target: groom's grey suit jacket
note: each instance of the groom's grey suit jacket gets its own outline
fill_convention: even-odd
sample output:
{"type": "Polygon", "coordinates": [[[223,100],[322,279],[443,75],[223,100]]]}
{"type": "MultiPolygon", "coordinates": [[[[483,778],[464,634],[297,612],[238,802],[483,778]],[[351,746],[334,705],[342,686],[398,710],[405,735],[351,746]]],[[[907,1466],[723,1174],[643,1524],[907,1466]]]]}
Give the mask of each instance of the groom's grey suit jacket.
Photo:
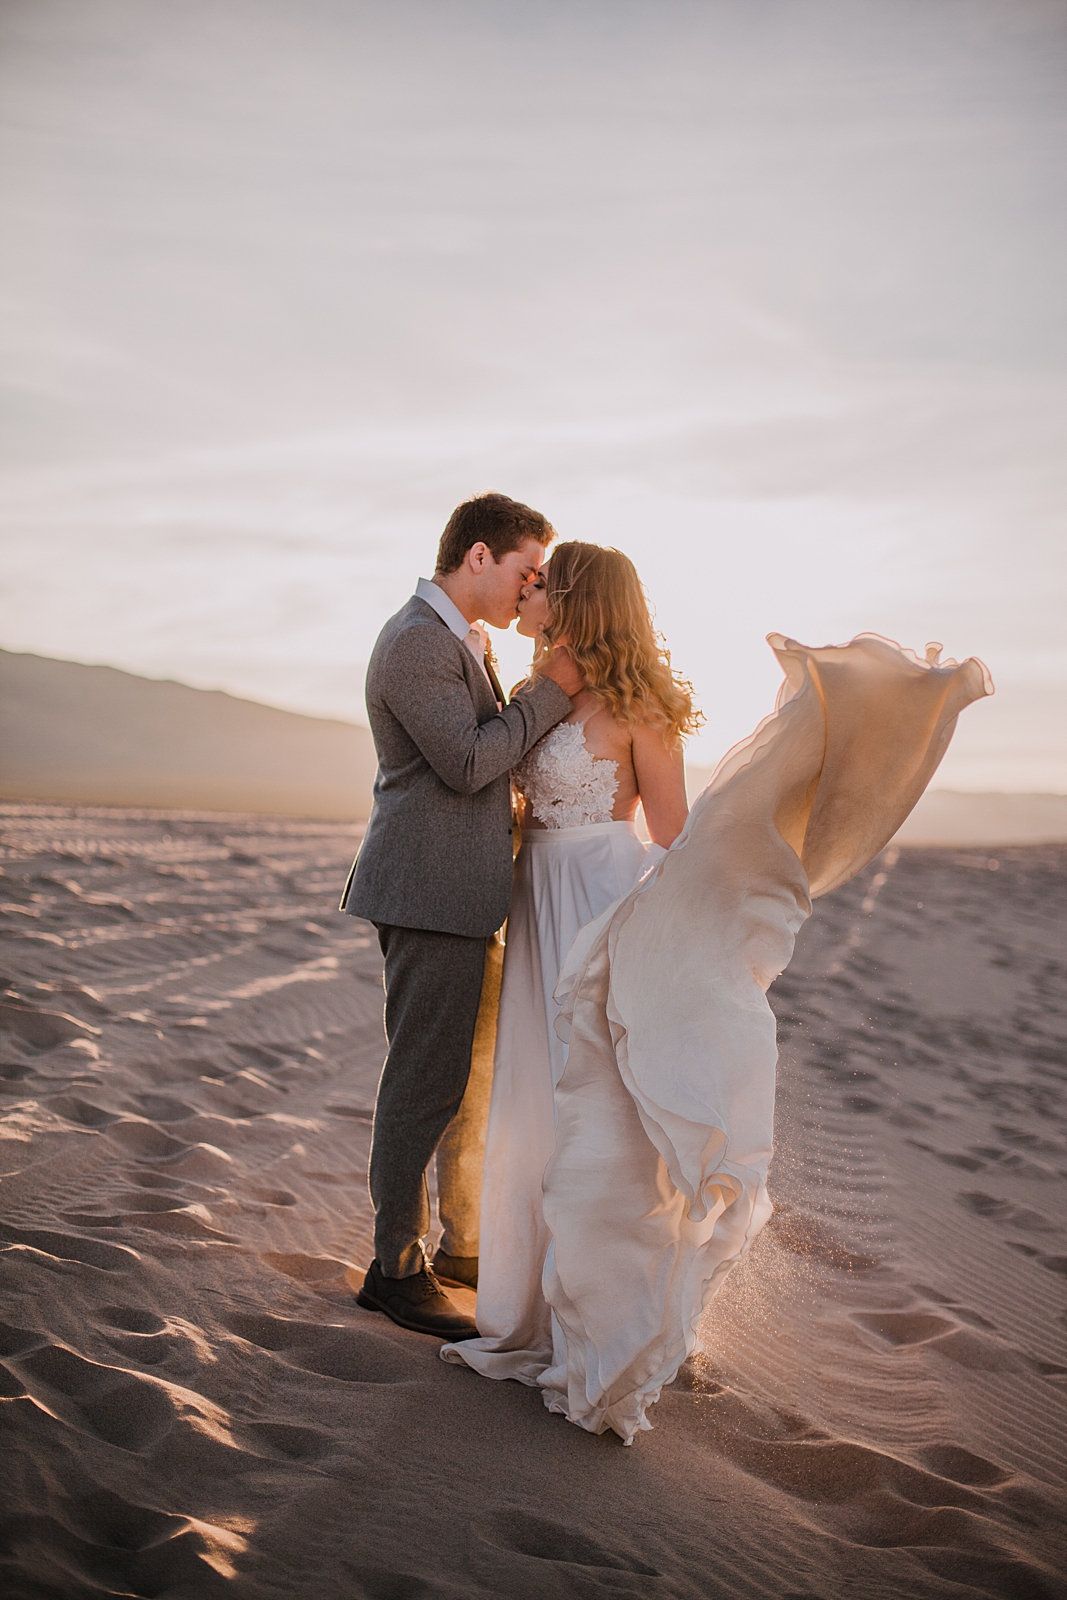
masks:
{"type": "Polygon", "coordinates": [[[479,663],[427,602],[415,596],[383,628],[370,659],[367,680],[367,706],[379,764],[369,825],[341,900],[341,909],[375,923],[480,937],[490,937],[506,919],[511,891],[513,854],[509,772],[540,738],[571,711],[571,699],[549,678],[519,690],[502,711],[479,663]]]}

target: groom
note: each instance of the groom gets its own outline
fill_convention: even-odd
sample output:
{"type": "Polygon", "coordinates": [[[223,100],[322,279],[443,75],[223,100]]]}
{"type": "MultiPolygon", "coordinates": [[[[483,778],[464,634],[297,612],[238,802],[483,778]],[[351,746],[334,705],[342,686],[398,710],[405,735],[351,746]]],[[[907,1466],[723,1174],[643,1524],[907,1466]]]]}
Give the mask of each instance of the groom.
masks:
{"type": "Polygon", "coordinates": [[[505,705],[479,622],[506,629],[517,615],[521,589],[539,569],[555,531],[540,513],[499,493],[486,493],[457,506],[443,532],[433,581],[419,580],[415,595],[384,625],[369,662],[366,701],[379,764],[370,821],[340,907],[375,924],[385,961],[387,1059],[380,1080],[375,1111],[369,1177],[375,1216],[375,1254],[357,1298],[359,1305],[382,1312],[402,1327],[452,1340],[474,1337],[478,1329],[446,1296],[421,1246],[430,1221],[425,1171],[465,1095],[488,946],[507,915],[512,879],[511,769],[545,733],[567,715],[583,681],[565,650],[557,650],[537,678],[505,705]]]}

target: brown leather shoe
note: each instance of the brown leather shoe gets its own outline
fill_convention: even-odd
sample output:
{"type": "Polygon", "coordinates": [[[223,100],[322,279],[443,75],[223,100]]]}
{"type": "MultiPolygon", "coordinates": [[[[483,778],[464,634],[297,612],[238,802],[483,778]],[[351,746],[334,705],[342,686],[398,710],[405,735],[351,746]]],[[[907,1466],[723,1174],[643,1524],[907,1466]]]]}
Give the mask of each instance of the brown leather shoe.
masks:
{"type": "Polygon", "coordinates": [[[476,1290],[478,1283],[478,1257],[463,1257],[451,1256],[438,1249],[433,1259],[432,1268],[439,1282],[452,1287],[476,1290]]]}
{"type": "Polygon", "coordinates": [[[432,1269],[427,1264],[416,1274],[403,1278],[389,1278],[382,1273],[378,1261],[373,1260],[355,1299],[360,1306],[383,1313],[398,1326],[453,1342],[478,1337],[475,1322],[457,1309],[440,1287],[432,1269]]]}

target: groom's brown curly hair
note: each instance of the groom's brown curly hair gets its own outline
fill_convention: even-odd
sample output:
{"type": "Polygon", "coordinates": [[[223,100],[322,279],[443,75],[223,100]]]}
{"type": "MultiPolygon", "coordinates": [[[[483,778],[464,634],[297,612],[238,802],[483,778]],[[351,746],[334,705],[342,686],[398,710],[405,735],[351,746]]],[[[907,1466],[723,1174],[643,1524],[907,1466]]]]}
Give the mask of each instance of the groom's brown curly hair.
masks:
{"type": "Polygon", "coordinates": [[[438,573],[449,573],[458,570],[471,546],[480,542],[486,545],[497,562],[506,554],[520,549],[528,539],[533,539],[546,548],[556,536],[554,528],[541,513],[500,493],[486,492],[461,503],[452,513],[440,540],[436,568],[438,573]]]}

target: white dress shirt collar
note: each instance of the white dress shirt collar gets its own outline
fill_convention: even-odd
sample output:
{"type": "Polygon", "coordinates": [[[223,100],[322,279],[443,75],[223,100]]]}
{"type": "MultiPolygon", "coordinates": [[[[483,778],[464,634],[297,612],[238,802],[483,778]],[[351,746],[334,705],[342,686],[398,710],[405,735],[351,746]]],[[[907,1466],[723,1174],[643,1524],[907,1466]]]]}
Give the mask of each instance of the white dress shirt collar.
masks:
{"type": "MultiPolygon", "coordinates": [[[[483,626],[469,623],[443,589],[431,581],[420,577],[414,594],[431,606],[457,638],[461,641],[478,664],[496,699],[496,690],[486,665],[485,654],[488,643],[488,636],[483,626]]],[[[497,699],[498,706],[502,703],[497,699]]]]}
{"type": "Polygon", "coordinates": [[[432,607],[457,638],[464,642],[471,629],[471,625],[443,589],[430,580],[419,578],[415,592],[416,597],[422,599],[432,607]]]}

